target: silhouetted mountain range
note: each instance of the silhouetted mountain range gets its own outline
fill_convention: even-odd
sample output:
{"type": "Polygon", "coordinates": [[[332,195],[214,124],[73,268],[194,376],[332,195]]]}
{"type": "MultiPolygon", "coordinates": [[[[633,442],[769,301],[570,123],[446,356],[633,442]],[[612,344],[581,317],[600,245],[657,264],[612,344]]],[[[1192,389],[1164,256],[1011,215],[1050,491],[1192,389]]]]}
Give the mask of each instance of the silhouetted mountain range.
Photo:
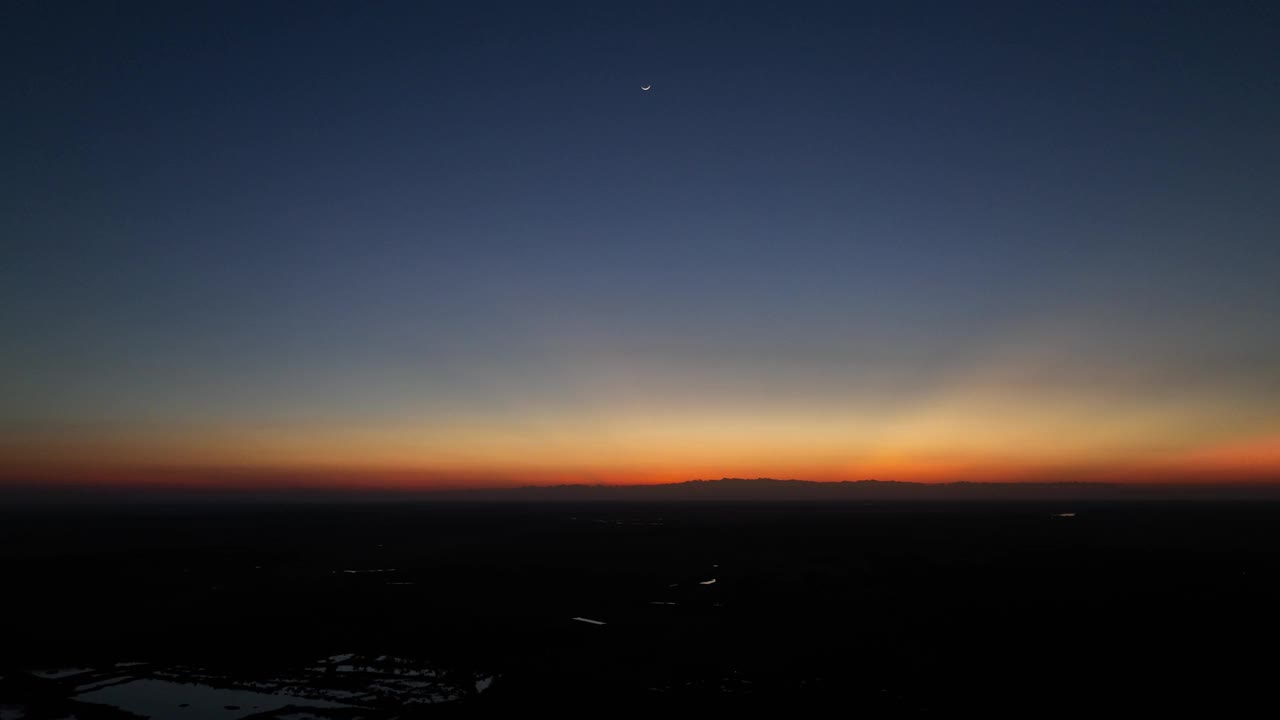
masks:
{"type": "Polygon", "coordinates": [[[274,487],[269,485],[253,488],[231,486],[149,487],[145,486],[0,484],[0,501],[81,504],[193,503],[216,502],[249,503],[422,501],[427,502],[685,502],[710,501],[836,502],[913,501],[938,502],[967,501],[1106,500],[1243,500],[1280,501],[1280,481],[1248,484],[1139,484],[1079,482],[974,482],[922,483],[868,479],[837,482],[763,478],[726,478],[647,485],[574,484],[468,489],[419,489],[274,487]]]}
{"type": "Polygon", "coordinates": [[[598,485],[576,484],[442,492],[435,494],[443,499],[530,501],[891,501],[1034,500],[1075,499],[1089,500],[1154,499],[1280,499],[1280,485],[1217,485],[1139,484],[1072,482],[972,482],[922,483],[874,480],[827,482],[764,478],[724,478],[716,480],[697,480],[657,485],[598,485]]]}

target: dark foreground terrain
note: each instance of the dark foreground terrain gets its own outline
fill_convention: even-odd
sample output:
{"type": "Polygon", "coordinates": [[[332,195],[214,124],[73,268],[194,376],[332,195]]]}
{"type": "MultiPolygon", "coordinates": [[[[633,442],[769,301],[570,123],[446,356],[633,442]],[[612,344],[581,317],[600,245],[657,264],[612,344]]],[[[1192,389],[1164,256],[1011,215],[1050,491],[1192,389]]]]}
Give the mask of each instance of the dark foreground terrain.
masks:
{"type": "Polygon", "coordinates": [[[870,715],[1018,711],[1034,717],[1072,711],[1103,712],[1198,708],[1219,713],[1270,702],[1280,602],[1280,503],[1133,502],[524,504],[394,503],[76,507],[41,505],[0,507],[0,568],[4,600],[0,624],[0,712],[4,718],[43,717],[302,718],[383,718],[521,711],[542,707],[608,712],[709,706],[749,709],[813,706],[870,715]]]}

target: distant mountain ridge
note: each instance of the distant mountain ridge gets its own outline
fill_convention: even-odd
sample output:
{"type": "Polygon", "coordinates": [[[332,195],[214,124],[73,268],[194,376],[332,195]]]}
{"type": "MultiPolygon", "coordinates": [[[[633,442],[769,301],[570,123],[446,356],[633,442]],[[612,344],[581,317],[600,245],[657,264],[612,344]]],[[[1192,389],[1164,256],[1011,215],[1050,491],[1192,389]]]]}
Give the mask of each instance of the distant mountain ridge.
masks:
{"type": "Polygon", "coordinates": [[[817,481],[765,478],[723,478],[648,485],[572,484],[458,489],[343,487],[220,487],[213,485],[174,487],[79,485],[0,484],[0,503],[131,504],[229,502],[239,503],[312,502],[500,502],[515,503],[566,502],[892,502],[1182,500],[1207,501],[1280,501],[1280,479],[1249,484],[1139,484],[1068,481],[1048,482],[983,482],[965,481],[930,483],[869,479],[853,481],[817,481]]]}
{"type": "Polygon", "coordinates": [[[698,479],[674,483],[647,485],[570,484],[547,486],[525,486],[501,489],[440,491],[434,494],[444,499],[535,501],[888,501],[1030,500],[1189,499],[1280,499],[1280,485],[1219,485],[1138,484],[1079,482],[971,482],[925,483],[868,479],[853,481],[817,481],[765,478],[722,478],[714,480],[698,479]]]}

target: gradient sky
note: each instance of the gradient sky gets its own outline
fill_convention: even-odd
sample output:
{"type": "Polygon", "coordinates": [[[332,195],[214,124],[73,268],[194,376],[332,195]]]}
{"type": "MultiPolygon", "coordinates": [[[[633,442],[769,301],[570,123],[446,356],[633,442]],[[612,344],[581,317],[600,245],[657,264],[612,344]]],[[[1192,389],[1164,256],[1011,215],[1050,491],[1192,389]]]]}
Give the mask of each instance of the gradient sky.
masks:
{"type": "Polygon", "coordinates": [[[576,481],[631,482],[726,476],[922,480],[1045,479],[1280,480],[1280,7],[1273,3],[482,3],[40,3],[5,3],[0,41],[0,476],[9,481],[472,485],[576,481]]]}

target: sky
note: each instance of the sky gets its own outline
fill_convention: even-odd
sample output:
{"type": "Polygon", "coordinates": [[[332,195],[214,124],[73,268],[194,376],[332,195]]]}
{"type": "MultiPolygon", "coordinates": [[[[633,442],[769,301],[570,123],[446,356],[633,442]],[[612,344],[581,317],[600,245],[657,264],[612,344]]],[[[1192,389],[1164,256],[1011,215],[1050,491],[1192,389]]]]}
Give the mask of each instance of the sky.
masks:
{"type": "Polygon", "coordinates": [[[791,3],[6,3],[0,21],[0,482],[455,487],[573,482],[634,483],[734,476],[845,480],[1280,481],[1280,6],[1267,2],[791,3]]]}

